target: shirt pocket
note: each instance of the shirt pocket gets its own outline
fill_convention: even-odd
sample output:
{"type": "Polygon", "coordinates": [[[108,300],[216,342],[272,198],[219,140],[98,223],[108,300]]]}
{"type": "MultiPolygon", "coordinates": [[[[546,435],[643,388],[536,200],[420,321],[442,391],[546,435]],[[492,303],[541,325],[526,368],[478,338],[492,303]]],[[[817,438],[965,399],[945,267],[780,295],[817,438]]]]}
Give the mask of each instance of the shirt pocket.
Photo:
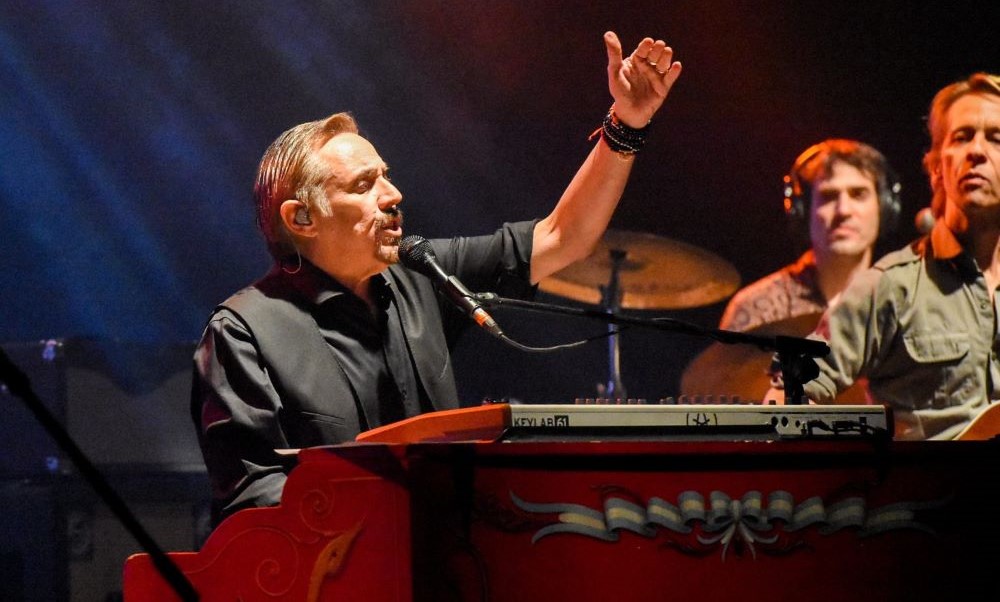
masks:
{"type": "Polygon", "coordinates": [[[908,334],[903,338],[907,353],[912,363],[904,379],[903,388],[911,402],[907,407],[914,410],[941,409],[958,404],[976,385],[974,374],[970,371],[963,361],[970,352],[971,344],[968,333],[919,332],[908,334]]]}
{"type": "Polygon", "coordinates": [[[970,345],[969,336],[964,333],[946,333],[942,332],[928,333],[909,333],[903,337],[905,347],[910,358],[918,364],[956,363],[969,353],[970,345]]]}

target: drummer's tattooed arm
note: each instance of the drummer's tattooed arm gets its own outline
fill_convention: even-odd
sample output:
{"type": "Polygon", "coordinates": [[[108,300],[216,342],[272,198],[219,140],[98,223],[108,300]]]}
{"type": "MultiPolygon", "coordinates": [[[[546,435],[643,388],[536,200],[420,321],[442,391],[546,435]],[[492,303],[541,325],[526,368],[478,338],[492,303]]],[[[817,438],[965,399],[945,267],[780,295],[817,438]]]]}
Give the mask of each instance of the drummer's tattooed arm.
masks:
{"type": "MultiPolygon", "coordinates": [[[[551,214],[537,224],[534,231],[531,261],[531,281],[536,283],[572,263],[588,256],[605,231],[624,190],[635,155],[624,155],[614,151],[604,141],[598,141],[568,186],[551,214]]],[[[645,37],[630,55],[623,59],[621,44],[614,32],[606,32],[604,38],[608,62],[609,89],[614,102],[614,112],[620,122],[633,129],[646,126],[661,106],[681,72],[681,63],[673,61],[673,50],[663,41],[645,37]]]]}

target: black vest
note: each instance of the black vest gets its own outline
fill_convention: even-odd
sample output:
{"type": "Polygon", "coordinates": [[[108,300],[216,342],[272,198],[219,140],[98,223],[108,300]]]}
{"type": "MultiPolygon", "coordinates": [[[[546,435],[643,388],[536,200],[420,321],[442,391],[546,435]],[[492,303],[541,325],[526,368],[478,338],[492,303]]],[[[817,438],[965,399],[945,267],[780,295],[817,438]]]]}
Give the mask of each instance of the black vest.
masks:
{"type": "MultiPolygon", "coordinates": [[[[240,318],[253,337],[261,367],[265,369],[281,400],[279,420],[290,447],[306,447],[352,441],[360,431],[357,395],[330,347],[323,338],[311,313],[311,303],[301,298],[287,280],[290,276],[279,270],[272,270],[267,276],[232,296],[221,305],[240,318]]],[[[435,410],[458,408],[456,386],[438,298],[430,281],[425,277],[392,265],[385,274],[394,292],[408,349],[413,358],[418,377],[435,410]]]]}

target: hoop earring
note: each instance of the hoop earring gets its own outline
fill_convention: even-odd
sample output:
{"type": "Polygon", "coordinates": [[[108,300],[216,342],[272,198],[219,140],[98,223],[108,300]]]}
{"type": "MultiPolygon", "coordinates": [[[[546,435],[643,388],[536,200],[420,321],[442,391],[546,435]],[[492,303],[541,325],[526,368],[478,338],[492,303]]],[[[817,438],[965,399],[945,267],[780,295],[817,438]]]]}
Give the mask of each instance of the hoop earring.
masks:
{"type": "Polygon", "coordinates": [[[281,269],[287,274],[292,275],[296,274],[300,272],[303,264],[301,255],[298,250],[293,243],[293,248],[295,248],[296,255],[297,259],[297,265],[294,270],[288,269],[283,259],[280,263],[281,263],[281,269]]]}

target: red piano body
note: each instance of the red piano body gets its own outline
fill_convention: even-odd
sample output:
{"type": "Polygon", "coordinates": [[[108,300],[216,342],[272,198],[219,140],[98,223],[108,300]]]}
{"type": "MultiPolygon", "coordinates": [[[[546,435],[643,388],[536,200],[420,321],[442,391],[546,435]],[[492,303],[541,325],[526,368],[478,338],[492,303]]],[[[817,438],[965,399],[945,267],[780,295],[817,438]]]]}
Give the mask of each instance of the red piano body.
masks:
{"type": "MultiPolygon", "coordinates": [[[[1000,527],[992,518],[1000,486],[1000,441],[894,442],[884,438],[777,440],[492,441],[507,409],[497,407],[436,416],[393,432],[374,433],[372,442],[303,450],[286,486],[281,506],[240,512],[220,524],[199,552],[170,554],[205,600],[275,601],[406,600],[518,601],[541,600],[830,600],[1000,599],[1000,586],[993,573],[1000,565],[1000,527]],[[385,442],[400,438],[422,442],[385,442]]],[[[135,555],[125,565],[125,601],[176,600],[145,555],[135,555]]]]}

